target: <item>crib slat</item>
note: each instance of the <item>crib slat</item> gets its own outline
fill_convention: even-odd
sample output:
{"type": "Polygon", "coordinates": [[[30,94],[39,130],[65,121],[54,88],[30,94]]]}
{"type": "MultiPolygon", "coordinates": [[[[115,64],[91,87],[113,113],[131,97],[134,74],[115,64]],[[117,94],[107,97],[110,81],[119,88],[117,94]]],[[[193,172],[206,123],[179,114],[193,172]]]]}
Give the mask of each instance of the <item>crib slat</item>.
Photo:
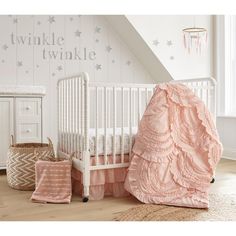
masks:
{"type": "Polygon", "coordinates": [[[61,113],[61,104],[60,102],[61,98],[60,100],[61,94],[61,89],[60,85],[57,89],[57,100],[58,104],[57,108],[58,106],[57,115],[57,120],[58,118],[57,124],[58,128],[57,126],[58,132],[58,143],[60,149],[61,139],[61,125],[60,121],[61,113]]]}
{"type": "Polygon", "coordinates": [[[80,124],[81,122],[80,126],[80,130],[81,128],[80,133],[81,137],[80,138],[80,150],[82,151],[84,148],[84,137],[85,139],[84,135],[83,122],[83,117],[84,109],[83,105],[84,99],[84,94],[83,83],[81,79],[80,82],[80,124]]]}
{"type": "Polygon", "coordinates": [[[77,123],[78,115],[78,76],[75,82],[75,135],[74,133],[75,137],[75,141],[74,139],[75,145],[74,149],[75,147],[74,153],[75,151],[75,156],[77,156],[78,146],[77,148],[78,142],[78,121],[77,123]]]}
{"type": "Polygon", "coordinates": [[[113,87],[113,164],[117,163],[116,162],[116,89],[117,88],[113,87]]]}
{"type": "Polygon", "coordinates": [[[141,110],[140,105],[141,107],[140,100],[140,88],[138,88],[137,91],[138,95],[137,93],[138,99],[138,119],[137,123],[138,125],[141,117],[141,110]]]}
{"type": "Polygon", "coordinates": [[[211,91],[210,87],[207,91],[207,101],[206,105],[211,112],[213,112],[211,106],[211,91]]]}
{"type": "Polygon", "coordinates": [[[63,87],[63,95],[64,93],[63,100],[63,111],[64,115],[63,120],[64,118],[63,123],[64,127],[64,131],[63,136],[64,134],[63,143],[63,147],[64,145],[63,149],[65,153],[66,151],[66,119],[67,121],[66,113],[67,115],[66,110],[66,81],[62,81],[64,82],[63,87]]]}
{"type": "Polygon", "coordinates": [[[75,150],[75,99],[76,101],[75,94],[75,84],[76,78],[74,78],[72,82],[73,98],[72,97],[73,103],[72,109],[73,113],[72,111],[73,116],[72,131],[73,134],[72,137],[73,142],[72,147],[72,152],[76,151],[75,150]]]}
{"type": "Polygon", "coordinates": [[[76,100],[77,112],[77,116],[76,123],[77,127],[76,132],[76,139],[77,137],[76,142],[76,157],[79,157],[80,153],[79,154],[80,150],[80,145],[79,147],[80,141],[80,122],[79,124],[80,116],[80,96],[79,98],[80,92],[80,80],[78,77],[77,83],[77,87],[76,85],[77,89],[76,93],[77,97],[76,100]]]}
{"type": "Polygon", "coordinates": [[[198,95],[197,91],[198,93],[197,84],[198,83],[194,82],[190,84],[190,86],[193,85],[193,87],[192,87],[194,92],[197,97],[198,95]]]}
{"type": "Polygon", "coordinates": [[[151,97],[152,97],[155,92],[156,88],[155,86],[152,90],[151,97]]]}
{"type": "Polygon", "coordinates": [[[73,88],[72,90],[73,79],[71,79],[70,82],[70,92],[69,90],[70,98],[70,151],[69,155],[70,154],[72,153],[73,143],[73,88]]]}
{"type": "Polygon", "coordinates": [[[200,97],[202,101],[203,99],[203,82],[200,82],[200,86],[201,84],[202,88],[200,88],[200,97]]]}
{"type": "Polygon", "coordinates": [[[131,160],[131,156],[132,142],[132,88],[130,88],[129,91],[129,161],[131,160]]]}
{"type": "Polygon", "coordinates": [[[68,100],[68,82],[70,81],[66,81],[66,151],[68,154],[69,146],[69,132],[68,128],[69,124],[69,115],[68,100]]]}
{"type": "Polygon", "coordinates": [[[201,82],[197,82],[197,88],[198,86],[197,92],[198,90],[197,94],[199,98],[201,98],[200,91],[201,82]]]}
{"type": "Polygon", "coordinates": [[[215,124],[216,122],[216,88],[215,86],[211,86],[210,82],[209,82],[210,98],[210,105],[209,103],[210,111],[212,112],[214,119],[215,124]]]}
{"type": "Polygon", "coordinates": [[[67,127],[67,132],[68,130],[67,135],[67,147],[68,145],[67,150],[68,155],[70,151],[70,95],[69,97],[70,91],[70,81],[68,81],[67,88],[67,98],[68,96],[67,101],[68,119],[67,124],[68,122],[67,127]]]}
{"type": "Polygon", "coordinates": [[[133,91],[133,126],[136,126],[136,121],[135,123],[136,120],[136,116],[135,118],[136,115],[136,111],[135,113],[136,109],[136,104],[135,100],[136,102],[135,96],[136,98],[135,93],[135,88],[133,91]]]}
{"type": "Polygon", "coordinates": [[[96,137],[95,145],[96,145],[95,149],[95,153],[96,165],[100,164],[98,162],[98,118],[99,120],[98,113],[98,97],[99,99],[98,94],[98,87],[96,87],[95,90],[96,92],[95,97],[96,95],[95,108],[95,120],[96,118],[95,125],[95,139],[96,137]]]}
{"type": "Polygon", "coordinates": [[[110,128],[110,116],[111,112],[110,111],[110,88],[107,88],[107,127],[110,128]]]}
{"type": "Polygon", "coordinates": [[[63,139],[64,129],[63,125],[64,119],[64,106],[63,102],[64,94],[64,89],[63,84],[64,80],[60,85],[59,83],[59,87],[61,91],[60,95],[58,97],[59,104],[61,105],[61,113],[59,117],[58,118],[60,121],[61,125],[61,129],[60,142],[59,142],[60,144],[59,149],[60,147],[63,151],[63,139]]]}
{"type": "Polygon", "coordinates": [[[148,103],[148,88],[145,88],[145,104],[147,107],[148,103]]]}
{"type": "Polygon", "coordinates": [[[122,113],[121,121],[122,125],[121,134],[121,162],[124,163],[124,89],[122,86],[121,93],[122,91],[121,96],[121,103],[122,109],[121,113],[122,113]]]}
{"type": "Polygon", "coordinates": [[[71,101],[72,99],[71,104],[71,148],[70,155],[73,151],[73,147],[74,143],[73,137],[74,133],[73,129],[74,123],[74,91],[73,87],[74,77],[71,81],[71,101]]]}
{"type": "Polygon", "coordinates": [[[71,79],[70,84],[70,95],[71,93],[70,99],[71,97],[70,106],[70,117],[71,115],[70,122],[70,153],[69,153],[70,155],[73,151],[73,101],[74,97],[73,90],[73,79],[71,79]]]}
{"type": "Polygon", "coordinates": [[[63,150],[65,153],[66,149],[66,119],[67,121],[66,117],[66,113],[67,115],[66,110],[66,83],[67,82],[63,81],[63,150]]]}
{"type": "Polygon", "coordinates": [[[103,90],[104,90],[104,156],[105,164],[108,164],[107,159],[107,89],[105,86],[103,90]]]}
{"type": "Polygon", "coordinates": [[[72,121],[73,115],[72,117],[73,105],[72,107],[73,103],[72,105],[73,100],[73,96],[71,82],[72,84],[72,79],[70,79],[69,84],[69,92],[70,96],[69,105],[69,113],[70,117],[69,121],[70,119],[69,126],[69,144],[70,142],[69,154],[71,154],[72,150],[72,125],[73,119],[72,121]]]}

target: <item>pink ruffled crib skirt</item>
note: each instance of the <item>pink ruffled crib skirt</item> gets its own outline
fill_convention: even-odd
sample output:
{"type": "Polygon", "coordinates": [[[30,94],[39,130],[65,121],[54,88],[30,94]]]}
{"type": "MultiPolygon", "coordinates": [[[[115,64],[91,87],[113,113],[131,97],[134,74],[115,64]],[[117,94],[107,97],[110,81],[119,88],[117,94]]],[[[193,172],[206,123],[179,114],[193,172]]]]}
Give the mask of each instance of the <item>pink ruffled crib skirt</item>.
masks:
{"type": "MultiPolygon", "coordinates": [[[[120,168],[100,170],[95,170],[90,172],[90,193],[89,200],[100,200],[104,198],[104,196],[122,197],[130,195],[124,188],[124,183],[127,172],[127,167],[123,167],[125,168],[120,168]]],[[[72,170],[72,189],[74,194],[82,196],[83,190],[83,183],[82,185],[83,180],[82,173],[74,168],[72,170]]],[[[99,160],[100,163],[104,163],[104,157],[100,155],[99,160]]],[[[91,165],[95,165],[95,157],[91,157],[91,165]]],[[[112,164],[112,156],[108,156],[108,162],[112,164]]],[[[120,164],[120,156],[116,156],[116,162],[120,164]]],[[[129,161],[128,160],[128,156],[125,156],[125,162],[129,161]]]]}

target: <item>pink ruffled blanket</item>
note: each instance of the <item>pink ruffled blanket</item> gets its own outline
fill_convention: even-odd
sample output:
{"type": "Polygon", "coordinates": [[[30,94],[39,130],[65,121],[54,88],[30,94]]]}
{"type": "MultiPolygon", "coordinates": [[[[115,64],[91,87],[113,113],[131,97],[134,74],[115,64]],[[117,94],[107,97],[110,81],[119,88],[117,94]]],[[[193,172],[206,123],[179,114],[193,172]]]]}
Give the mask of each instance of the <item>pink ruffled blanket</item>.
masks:
{"type": "Polygon", "coordinates": [[[132,151],[133,153],[132,160],[125,181],[125,189],[142,202],[149,203],[172,205],[201,208],[209,208],[208,192],[210,184],[214,171],[222,153],[222,147],[211,115],[202,101],[188,88],[181,84],[170,84],[159,84],[142,118],[132,151]]]}

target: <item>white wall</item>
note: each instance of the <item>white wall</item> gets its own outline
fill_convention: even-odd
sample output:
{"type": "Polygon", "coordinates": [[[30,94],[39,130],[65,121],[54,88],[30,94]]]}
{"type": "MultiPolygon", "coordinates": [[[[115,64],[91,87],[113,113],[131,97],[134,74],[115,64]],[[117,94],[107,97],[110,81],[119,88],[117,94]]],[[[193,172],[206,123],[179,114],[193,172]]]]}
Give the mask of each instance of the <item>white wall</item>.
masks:
{"type": "Polygon", "coordinates": [[[213,23],[212,16],[207,15],[197,16],[178,15],[174,16],[131,16],[126,16],[143,38],[169,72],[174,79],[184,79],[204,77],[209,77],[213,75],[213,42],[212,25],[213,23]],[[206,49],[201,54],[191,53],[190,55],[184,47],[182,29],[189,27],[193,27],[194,21],[195,20],[197,26],[206,28],[208,32],[208,44],[206,49]],[[158,40],[159,43],[156,47],[153,43],[154,40],[158,40]],[[166,41],[171,41],[172,45],[168,46],[166,41]]]}
{"type": "Polygon", "coordinates": [[[76,74],[82,71],[88,71],[91,81],[107,81],[145,83],[153,83],[154,81],[146,70],[112,28],[103,16],[49,16],[43,15],[41,16],[0,16],[0,84],[23,85],[42,85],[46,86],[47,94],[44,99],[44,137],[51,136],[55,142],[56,138],[56,118],[55,113],[56,101],[56,84],[58,79],[68,75],[76,74]],[[71,52],[73,53],[75,49],[81,51],[80,60],[73,55],[71,59],[71,52]],[[34,44],[32,37],[37,36],[34,44]],[[86,49],[88,56],[82,53],[86,49]],[[51,58],[49,58],[48,52],[51,51],[51,58]],[[64,56],[67,51],[67,60],[64,56]],[[16,38],[18,36],[18,44],[16,38]],[[94,60],[94,52],[96,55],[94,60]]]}
{"type": "Polygon", "coordinates": [[[217,122],[217,126],[220,138],[223,144],[223,156],[232,159],[236,160],[236,117],[232,116],[226,115],[226,100],[227,102],[226,95],[227,97],[226,84],[225,78],[226,80],[225,61],[225,20],[223,15],[219,15],[214,17],[215,24],[214,25],[215,44],[214,50],[215,48],[214,59],[214,65],[217,82],[218,89],[217,93],[218,93],[217,105],[218,113],[217,122]]]}
{"type": "Polygon", "coordinates": [[[223,117],[223,116],[217,118],[217,126],[221,141],[223,145],[223,156],[228,158],[236,160],[236,118],[234,117],[223,117]]]}

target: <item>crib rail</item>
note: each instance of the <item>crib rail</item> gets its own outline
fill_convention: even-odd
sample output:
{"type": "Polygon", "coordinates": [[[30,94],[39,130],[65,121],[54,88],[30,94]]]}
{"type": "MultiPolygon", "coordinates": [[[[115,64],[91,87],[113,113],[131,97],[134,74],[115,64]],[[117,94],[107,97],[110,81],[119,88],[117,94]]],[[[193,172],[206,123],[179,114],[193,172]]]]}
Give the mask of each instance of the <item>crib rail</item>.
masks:
{"type": "MultiPolygon", "coordinates": [[[[105,83],[89,82],[88,74],[82,73],[80,75],[64,79],[58,81],[58,147],[62,152],[69,153],[75,152],[77,157],[84,161],[83,166],[88,166],[90,170],[94,169],[117,168],[128,165],[131,155],[131,151],[134,133],[134,127],[138,127],[142,115],[145,110],[148,103],[154,92],[156,84],[127,84],[105,83]],[[89,129],[92,128],[95,130],[94,164],[90,167],[90,160],[91,150],[89,150],[89,129]],[[102,134],[103,142],[103,152],[99,154],[99,140],[102,134]],[[112,143],[112,150],[108,153],[108,138],[112,143]],[[127,144],[128,146],[128,155],[127,152],[127,144]]],[[[215,118],[216,111],[215,96],[215,81],[211,78],[201,78],[199,79],[172,81],[172,83],[180,82],[191,88],[205,103],[215,118]]]]}
{"type": "Polygon", "coordinates": [[[215,122],[216,120],[216,82],[214,78],[208,77],[210,78],[201,78],[184,80],[180,80],[170,81],[173,83],[182,83],[189,87],[205,104],[212,114],[215,122]]]}
{"type": "Polygon", "coordinates": [[[118,162],[124,163],[130,160],[131,148],[133,139],[134,127],[137,127],[144,111],[154,91],[155,85],[127,84],[113,84],[91,83],[89,85],[90,96],[95,98],[95,102],[90,101],[90,127],[95,129],[95,155],[96,165],[100,165],[99,161],[98,142],[99,130],[103,132],[104,154],[104,163],[107,164],[111,163],[111,157],[109,161],[107,150],[107,143],[108,135],[112,135],[112,155],[112,164],[116,164],[117,157],[115,156],[120,155],[121,160],[118,162]],[[129,154],[125,161],[124,145],[129,145],[129,154]],[[120,152],[117,152],[117,143],[120,143],[120,152]],[[108,130],[112,130],[113,131],[108,134],[108,130]],[[126,137],[126,143],[125,140],[125,135],[126,137]]]}

